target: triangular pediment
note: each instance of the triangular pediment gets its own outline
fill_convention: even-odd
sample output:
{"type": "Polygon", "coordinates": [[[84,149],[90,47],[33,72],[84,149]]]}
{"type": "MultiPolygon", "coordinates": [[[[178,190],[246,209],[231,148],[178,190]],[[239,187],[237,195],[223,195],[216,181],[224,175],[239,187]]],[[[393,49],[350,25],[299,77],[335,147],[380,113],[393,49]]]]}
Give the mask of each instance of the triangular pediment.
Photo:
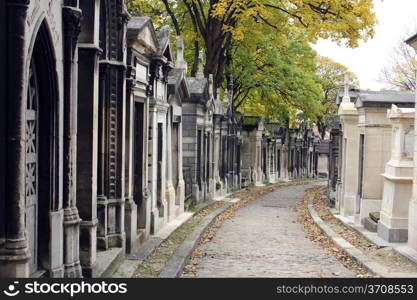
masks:
{"type": "Polygon", "coordinates": [[[148,48],[154,49],[156,51],[157,47],[158,49],[158,44],[155,32],[153,26],[151,22],[149,22],[140,32],[138,36],[138,41],[139,39],[141,43],[148,48]]]}
{"type": "Polygon", "coordinates": [[[127,31],[127,38],[135,43],[137,43],[153,52],[156,52],[159,46],[157,36],[152,22],[150,18],[134,17],[129,21],[127,31]]]}

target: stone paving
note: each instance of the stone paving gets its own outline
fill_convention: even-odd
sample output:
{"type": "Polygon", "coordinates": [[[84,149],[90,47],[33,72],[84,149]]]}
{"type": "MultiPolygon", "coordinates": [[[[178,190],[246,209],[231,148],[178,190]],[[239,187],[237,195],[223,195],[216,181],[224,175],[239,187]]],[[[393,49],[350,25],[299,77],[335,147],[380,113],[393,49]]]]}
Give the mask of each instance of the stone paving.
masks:
{"type": "Polygon", "coordinates": [[[306,185],[302,186],[294,186],[283,188],[254,200],[247,206],[237,211],[232,219],[226,220],[218,230],[212,241],[202,245],[198,248],[207,254],[200,262],[197,267],[196,277],[355,277],[356,273],[347,269],[335,258],[327,256],[322,248],[312,243],[307,237],[302,225],[297,222],[297,214],[294,210],[295,205],[299,202],[305,190],[315,185],[306,185]]]}

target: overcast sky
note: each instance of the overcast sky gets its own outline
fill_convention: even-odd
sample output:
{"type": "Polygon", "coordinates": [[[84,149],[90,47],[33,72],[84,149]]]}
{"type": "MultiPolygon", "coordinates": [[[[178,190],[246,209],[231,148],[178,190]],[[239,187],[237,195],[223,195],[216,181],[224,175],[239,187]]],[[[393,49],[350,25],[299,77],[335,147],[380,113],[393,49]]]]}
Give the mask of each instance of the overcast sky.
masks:
{"type": "Polygon", "coordinates": [[[359,77],[360,83],[362,89],[369,89],[378,90],[387,86],[378,81],[382,67],[387,65],[392,56],[392,50],[399,41],[404,40],[407,36],[407,32],[417,30],[417,0],[374,0],[375,11],[378,20],[378,24],[375,28],[376,33],[374,38],[365,43],[360,43],[359,48],[351,49],[336,44],[326,40],[321,40],[313,47],[320,55],[329,57],[338,62],[346,66],[359,77]]]}

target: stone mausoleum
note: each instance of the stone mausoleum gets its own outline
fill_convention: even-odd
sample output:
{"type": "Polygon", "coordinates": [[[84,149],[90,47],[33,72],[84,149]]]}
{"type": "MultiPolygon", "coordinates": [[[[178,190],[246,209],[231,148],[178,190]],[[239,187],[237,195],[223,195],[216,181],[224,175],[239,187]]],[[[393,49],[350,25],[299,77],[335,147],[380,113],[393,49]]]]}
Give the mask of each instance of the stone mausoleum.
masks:
{"type": "Polygon", "coordinates": [[[184,217],[184,201],[201,202],[223,197],[250,184],[261,184],[317,175],[317,156],[315,144],[320,143],[306,126],[290,130],[284,125],[256,118],[251,123],[235,112],[233,104],[233,79],[229,78],[227,88],[223,91],[214,88],[212,75],[203,73],[204,55],[200,54],[198,73],[189,78],[184,57],[184,43],[181,36],[174,37],[168,26],[156,29],[148,17],[130,17],[124,0],[0,0],[0,277],[110,277],[126,257],[137,259],[135,255],[147,241],[184,217]]]}

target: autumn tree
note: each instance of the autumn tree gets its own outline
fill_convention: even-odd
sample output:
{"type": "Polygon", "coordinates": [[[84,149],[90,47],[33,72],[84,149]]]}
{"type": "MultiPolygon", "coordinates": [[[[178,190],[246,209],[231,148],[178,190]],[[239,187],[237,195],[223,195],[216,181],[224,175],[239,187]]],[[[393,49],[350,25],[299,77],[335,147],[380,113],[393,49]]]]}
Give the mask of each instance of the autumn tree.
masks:
{"type": "Polygon", "coordinates": [[[319,56],[316,58],[317,68],[317,75],[320,79],[323,92],[322,96],[320,99],[320,111],[317,117],[316,123],[321,134],[324,137],[328,122],[330,117],[337,114],[336,96],[340,88],[344,85],[345,75],[348,75],[349,81],[349,86],[352,88],[356,88],[360,85],[356,75],[349,71],[347,67],[326,57],[319,56]]]}
{"type": "MultiPolygon", "coordinates": [[[[287,120],[297,112],[303,112],[297,116],[314,121],[320,111],[319,102],[322,92],[319,78],[316,74],[315,53],[308,44],[303,33],[299,32],[294,32],[289,35],[284,35],[279,38],[271,31],[269,35],[265,32],[257,42],[237,46],[234,54],[233,63],[229,71],[235,79],[234,83],[235,107],[245,113],[251,115],[257,115],[278,120],[287,120]]],[[[255,30],[253,34],[258,35],[255,30]]]]}
{"type": "Polygon", "coordinates": [[[245,34],[255,25],[260,25],[280,31],[287,28],[300,28],[305,31],[307,40],[313,42],[320,38],[327,38],[337,41],[344,41],[348,46],[353,47],[357,46],[359,40],[365,40],[373,35],[373,26],[375,22],[375,16],[372,10],[373,0],[353,0],[349,1],[331,0],[241,0],[130,0],[128,4],[132,12],[147,14],[152,14],[162,21],[170,20],[177,34],[183,34],[183,31],[192,31],[194,58],[194,66],[199,49],[204,48],[206,56],[205,75],[213,74],[216,87],[220,87],[224,79],[224,70],[233,56],[227,55],[234,42],[245,42],[245,34]]]}

